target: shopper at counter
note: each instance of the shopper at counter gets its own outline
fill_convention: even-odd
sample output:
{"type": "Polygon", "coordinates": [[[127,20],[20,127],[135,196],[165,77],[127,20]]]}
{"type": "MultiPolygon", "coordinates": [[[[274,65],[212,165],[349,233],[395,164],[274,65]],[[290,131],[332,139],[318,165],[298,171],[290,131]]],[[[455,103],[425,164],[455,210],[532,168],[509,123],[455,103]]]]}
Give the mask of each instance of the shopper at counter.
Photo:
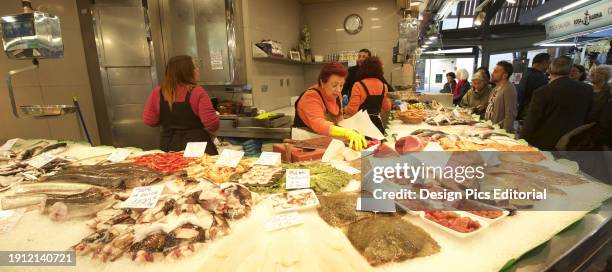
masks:
{"type": "MultiPolygon", "coordinates": [[[[367,58],[372,56],[370,49],[361,49],[358,53],[357,65],[349,67],[348,71],[348,75],[346,81],[342,90],[342,95],[350,98],[352,89],[354,85],[359,79],[359,67],[363,61],[367,58]]],[[[389,92],[394,92],[393,87],[388,83],[384,77],[380,78],[387,86],[389,92]]]]}
{"type": "Polygon", "coordinates": [[[457,84],[456,80],[456,76],[454,72],[450,72],[446,74],[447,82],[448,83],[445,83],[442,90],[440,90],[440,93],[452,93],[455,88],[457,84]]]}
{"type": "Polygon", "coordinates": [[[337,126],[337,123],[343,119],[343,112],[340,97],[347,73],[346,69],[341,64],[335,63],[331,63],[323,66],[319,76],[318,83],[312,86],[302,93],[295,104],[296,111],[292,133],[292,138],[298,140],[327,136],[345,138],[349,140],[349,146],[359,151],[368,146],[364,136],[357,132],[337,126]]]}
{"type": "Polygon", "coordinates": [[[489,99],[485,114],[485,119],[491,120],[493,124],[497,124],[503,129],[509,132],[514,132],[514,122],[517,112],[517,95],[516,90],[513,84],[508,81],[513,72],[513,67],[511,63],[505,61],[501,61],[497,63],[492,75],[492,79],[496,86],[491,93],[489,99]]]}
{"type": "Polygon", "coordinates": [[[586,68],[583,66],[579,64],[573,64],[573,66],[571,70],[570,71],[569,77],[570,79],[578,81],[583,82],[585,81],[587,77],[586,68]]]}
{"type": "Polygon", "coordinates": [[[473,113],[484,116],[484,112],[488,105],[488,102],[491,91],[492,88],[488,82],[489,80],[486,75],[481,72],[476,72],[472,77],[472,87],[466,94],[460,102],[460,106],[463,107],[472,109],[473,113]]]}
{"type": "Polygon", "coordinates": [[[458,105],[464,96],[470,88],[470,84],[467,80],[469,76],[468,70],[464,69],[458,69],[456,73],[456,75],[458,79],[457,85],[453,89],[453,104],[458,105]]]}
{"type": "Polygon", "coordinates": [[[593,94],[592,88],[587,84],[572,80],[568,78],[572,65],[572,60],[566,56],[561,56],[553,61],[550,67],[551,81],[549,84],[538,89],[534,92],[533,97],[525,123],[520,133],[520,137],[525,139],[531,145],[543,150],[554,150],[557,143],[563,135],[576,128],[583,125],[591,107],[593,94]]]}
{"type": "Polygon", "coordinates": [[[148,98],[143,113],[143,120],[146,125],[153,126],[161,125],[160,149],[166,152],[184,150],[188,142],[207,142],[206,153],[212,155],[217,155],[217,150],[213,142],[213,133],[219,129],[219,118],[205,89],[196,84],[199,77],[199,68],[190,56],[184,55],[171,57],[166,67],[164,79],[162,86],[157,86],[148,98]]]}
{"type": "Polygon", "coordinates": [[[532,66],[528,68],[522,77],[518,86],[517,91],[519,104],[518,109],[518,120],[525,120],[532,97],[534,91],[540,87],[545,85],[548,83],[548,79],[545,73],[550,64],[550,55],[547,53],[538,53],[533,59],[532,66]]]}
{"type": "Polygon", "coordinates": [[[610,97],[610,85],[607,83],[612,76],[612,65],[600,65],[591,71],[590,76],[592,82],[593,94],[593,103],[591,111],[587,118],[587,122],[596,122],[600,117],[601,113],[610,97]]]}
{"type": "Polygon", "coordinates": [[[359,76],[360,80],[353,86],[350,99],[344,113],[351,116],[361,110],[367,110],[371,120],[384,135],[385,129],[380,115],[381,111],[390,111],[392,106],[390,101],[387,97],[387,86],[382,79],[384,74],[382,64],[378,57],[369,57],[363,61],[359,68],[359,76]]]}

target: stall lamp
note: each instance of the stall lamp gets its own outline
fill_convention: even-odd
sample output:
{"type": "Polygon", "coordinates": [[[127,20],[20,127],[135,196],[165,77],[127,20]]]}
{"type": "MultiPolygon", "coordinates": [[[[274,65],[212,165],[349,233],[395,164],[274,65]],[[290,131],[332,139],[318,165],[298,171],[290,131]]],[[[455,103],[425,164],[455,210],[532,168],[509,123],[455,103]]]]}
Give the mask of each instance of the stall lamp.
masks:
{"type": "Polygon", "coordinates": [[[483,23],[484,19],[486,15],[487,14],[483,11],[482,11],[480,12],[479,12],[474,20],[474,25],[479,26],[481,26],[483,23]]]}
{"type": "Polygon", "coordinates": [[[515,4],[516,2],[516,0],[506,0],[507,3],[511,4],[515,4]]]}
{"type": "Polygon", "coordinates": [[[432,40],[436,40],[439,38],[437,36],[433,35],[431,37],[430,35],[428,39],[434,41],[432,40]]]}

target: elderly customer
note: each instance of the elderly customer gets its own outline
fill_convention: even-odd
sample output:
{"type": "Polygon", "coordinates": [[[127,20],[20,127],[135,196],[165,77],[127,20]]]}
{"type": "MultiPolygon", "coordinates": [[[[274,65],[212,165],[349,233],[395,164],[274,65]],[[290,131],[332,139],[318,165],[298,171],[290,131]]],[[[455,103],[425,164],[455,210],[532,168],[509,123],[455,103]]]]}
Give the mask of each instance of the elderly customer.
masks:
{"type": "Polygon", "coordinates": [[[456,75],[458,80],[456,85],[452,92],[453,96],[453,103],[454,105],[458,105],[461,100],[470,88],[470,84],[467,80],[469,76],[468,72],[467,70],[462,68],[457,70],[456,75]]]}
{"type": "Polygon", "coordinates": [[[572,80],[568,77],[572,66],[572,59],[566,56],[561,56],[553,61],[549,68],[550,74],[550,83],[538,89],[534,92],[525,123],[520,133],[521,138],[524,138],[529,144],[542,150],[549,151],[554,150],[561,137],[572,130],[584,124],[592,104],[593,96],[592,88],[587,84],[577,81],[572,80]]]}
{"type": "Polygon", "coordinates": [[[488,82],[489,80],[484,73],[479,72],[472,75],[472,86],[471,88],[462,99],[459,105],[463,107],[472,109],[473,113],[478,114],[482,117],[484,116],[484,112],[487,107],[489,98],[492,88],[488,82]]]}

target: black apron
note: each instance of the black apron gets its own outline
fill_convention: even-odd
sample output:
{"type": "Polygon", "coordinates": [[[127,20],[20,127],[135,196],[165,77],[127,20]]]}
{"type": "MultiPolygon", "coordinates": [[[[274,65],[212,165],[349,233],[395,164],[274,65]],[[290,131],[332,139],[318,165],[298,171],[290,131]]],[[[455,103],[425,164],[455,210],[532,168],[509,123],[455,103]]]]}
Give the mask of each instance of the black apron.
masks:
{"type": "Polygon", "coordinates": [[[385,130],[380,114],[382,107],[386,90],[386,84],[383,83],[383,92],[379,95],[371,95],[367,86],[362,81],[358,81],[364,89],[367,95],[366,99],[364,101],[360,106],[359,110],[366,110],[371,120],[374,124],[381,132],[381,133],[385,134],[385,130]]]}
{"type": "Polygon", "coordinates": [[[162,90],[160,88],[160,121],[162,128],[160,140],[160,149],[166,152],[183,151],[188,142],[207,142],[205,153],[211,155],[217,155],[218,153],[211,134],[207,131],[197,115],[193,111],[190,104],[191,91],[187,92],[184,102],[173,102],[171,111],[167,101],[165,101],[162,90]]]}
{"type": "Polygon", "coordinates": [[[298,104],[302,97],[307,91],[312,90],[316,91],[319,95],[322,101],[325,108],[325,119],[334,123],[335,125],[338,121],[338,117],[341,113],[342,109],[341,104],[339,97],[337,97],[336,101],[338,105],[339,111],[338,115],[334,115],[330,113],[326,106],[325,101],[319,89],[314,88],[310,88],[302,93],[296,101],[294,107],[295,105],[295,109],[294,122],[293,127],[298,128],[304,129],[305,128],[310,129],[304,122],[300,117],[298,113],[298,104]]]}

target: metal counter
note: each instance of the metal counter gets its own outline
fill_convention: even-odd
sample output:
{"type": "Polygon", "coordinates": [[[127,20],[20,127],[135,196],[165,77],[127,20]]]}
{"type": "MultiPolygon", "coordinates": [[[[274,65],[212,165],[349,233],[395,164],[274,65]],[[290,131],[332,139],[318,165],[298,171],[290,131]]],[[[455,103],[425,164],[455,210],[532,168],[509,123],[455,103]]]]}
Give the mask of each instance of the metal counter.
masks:
{"type": "Polygon", "coordinates": [[[228,116],[223,114],[220,118],[220,128],[218,136],[227,137],[234,137],[260,139],[284,139],[291,138],[291,130],[292,118],[287,117],[282,126],[278,127],[267,127],[257,126],[255,120],[251,117],[228,116]]]}
{"type": "Polygon", "coordinates": [[[526,272],[537,271],[606,271],[606,263],[612,254],[612,200],[605,203],[597,210],[588,214],[581,220],[566,229],[541,246],[529,252],[507,270],[508,271],[526,272]]]}

